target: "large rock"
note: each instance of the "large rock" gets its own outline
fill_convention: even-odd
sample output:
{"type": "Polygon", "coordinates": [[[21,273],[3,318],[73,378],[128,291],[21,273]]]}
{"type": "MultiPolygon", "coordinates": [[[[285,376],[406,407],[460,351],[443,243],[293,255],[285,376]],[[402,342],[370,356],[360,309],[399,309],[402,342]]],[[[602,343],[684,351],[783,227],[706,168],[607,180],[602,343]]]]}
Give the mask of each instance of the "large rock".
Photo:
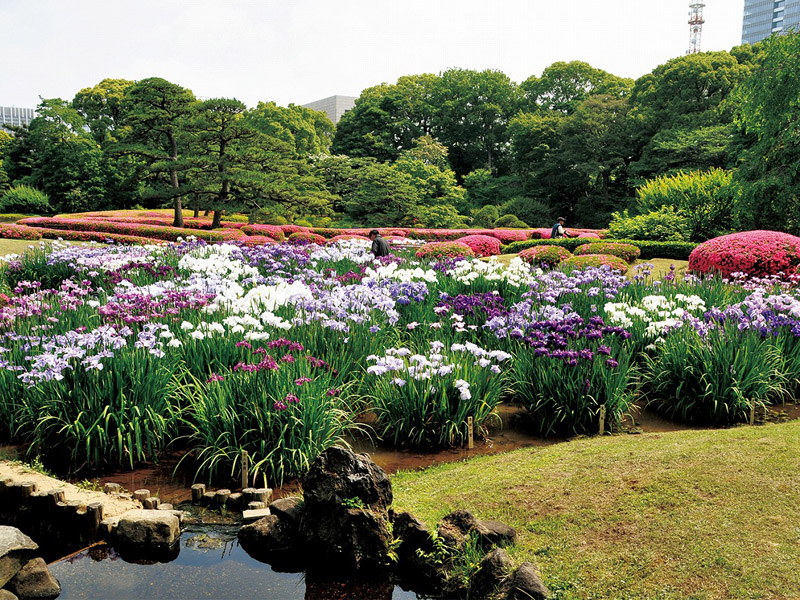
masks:
{"type": "Polygon", "coordinates": [[[59,583],[50,572],[43,558],[36,558],[29,561],[15,576],[10,582],[8,586],[21,600],[53,599],[59,596],[61,592],[61,587],[59,583]]]}
{"type": "Polygon", "coordinates": [[[0,526],[0,588],[4,587],[30,559],[38,548],[37,544],[17,528],[6,526],[0,526]]]}
{"type": "Polygon", "coordinates": [[[296,496],[292,496],[274,500],[269,506],[270,511],[281,519],[291,523],[295,523],[299,521],[303,506],[303,499],[296,496]]]}
{"type": "Polygon", "coordinates": [[[526,562],[521,564],[511,577],[508,591],[505,597],[508,600],[546,600],[549,596],[549,592],[542,582],[537,568],[532,563],[526,562]]]}
{"type": "Polygon", "coordinates": [[[434,554],[435,549],[433,539],[430,532],[424,524],[408,512],[391,513],[393,528],[393,533],[395,540],[400,540],[395,549],[397,556],[397,563],[396,568],[400,579],[409,587],[413,587],[415,591],[437,596],[447,578],[443,565],[427,558],[434,554]]]}
{"type": "Polygon", "coordinates": [[[390,541],[388,509],[392,501],[391,484],[385,472],[365,455],[357,455],[345,448],[333,447],[321,453],[303,479],[304,501],[298,532],[305,545],[308,557],[317,564],[324,564],[332,571],[351,571],[385,566],[388,561],[390,541]]]}
{"type": "Polygon", "coordinates": [[[320,505],[341,505],[347,502],[357,502],[372,510],[387,510],[393,501],[390,481],[384,470],[377,465],[365,454],[358,455],[347,449],[339,447],[331,447],[322,452],[311,466],[309,471],[303,478],[304,501],[307,510],[313,510],[320,505]]]}
{"type": "Polygon", "coordinates": [[[437,532],[447,546],[457,550],[463,547],[467,536],[473,531],[477,530],[479,526],[478,520],[469,512],[463,509],[459,509],[447,515],[440,521],[437,532]]]}
{"type": "Polygon", "coordinates": [[[481,562],[477,571],[473,577],[470,587],[470,597],[477,598],[486,598],[493,597],[495,593],[501,585],[508,577],[512,570],[512,562],[510,557],[506,551],[500,548],[495,548],[486,555],[481,562]]]}
{"type": "Polygon", "coordinates": [[[114,546],[127,553],[148,554],[152,552],[158,554],[169,553],[176,549],[179,543],[180,531],[180,520],[175,514],[165,511],[140,509],[128,511],[121,516],[117,525],[113,532],[114,546]]]}
{"type": "Polygon", "coordinates": [[[303,566],[295,527],[273,514],[271,514],[253,523],[241,527],[238,533],[238,538],[243,549],[252,557],[269,563],[279,571],[303,571],[303,566]]]}
{"type": "Polygon", "coordinates": [[[19,600],[17,596],[8,590],[4,589],[0,589],[0,600],[19,600]]]}
{"type": "Polygon", "coordinates": [[[506,546],[515,543],[517,537],[517,533],[515,529],[504,523],[497,521],[479,521],[477,531],[483,543],[488,546],[489,545],[506,546]]]}

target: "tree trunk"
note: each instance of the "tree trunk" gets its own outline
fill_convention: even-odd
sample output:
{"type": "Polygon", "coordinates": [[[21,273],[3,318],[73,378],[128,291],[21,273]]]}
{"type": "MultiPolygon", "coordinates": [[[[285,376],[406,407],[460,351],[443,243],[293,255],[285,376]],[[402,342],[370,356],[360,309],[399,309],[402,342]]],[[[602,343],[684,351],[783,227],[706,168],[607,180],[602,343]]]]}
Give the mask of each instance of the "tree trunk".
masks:
{"type": "Polygon", "coordinates": [[[199,198],[196,198],[194,204],[194,219],[199,218],[200,209],[199,207],[200,203],[199,202],[199,198]]]}
{"type": "Polygon", "coordinates": [[[222,210],[216,209],[218,210],[214,210],[212,223],[211,230],[216,229],[221,227],[221,222],[222,210]]]}
{"type": "MultiPolygon", "coordinates": [[[[179,189],[179,183],[177,169],[173,167],[170,171],[174,197],[174,215],[173,226],[182,228],[184,225],[182,210],[182,199],[181,195],[177,193],[179,189]]],[[[177,142],[174,136],[170,134],[168,139],[170,140],[172,151],[171,159],[173,162],[178,160],[178,153],[177,142]]]]}

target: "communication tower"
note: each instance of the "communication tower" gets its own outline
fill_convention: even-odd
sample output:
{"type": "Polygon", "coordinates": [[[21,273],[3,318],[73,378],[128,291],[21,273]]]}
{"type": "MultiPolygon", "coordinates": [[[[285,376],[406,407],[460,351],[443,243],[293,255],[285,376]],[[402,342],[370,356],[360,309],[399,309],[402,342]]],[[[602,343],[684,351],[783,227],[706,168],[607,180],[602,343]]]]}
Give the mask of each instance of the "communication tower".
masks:
{"type": "Polygon", "coordinates": [[[692,54],[701,52],[701,43],[702,27],[705,21],[703,14],[703,10],[705,6],[705,2],[692,2],[689,6],[689,18],[688,23],[690,27],[690,37],[689,48],[686,54],[692,54]]]}

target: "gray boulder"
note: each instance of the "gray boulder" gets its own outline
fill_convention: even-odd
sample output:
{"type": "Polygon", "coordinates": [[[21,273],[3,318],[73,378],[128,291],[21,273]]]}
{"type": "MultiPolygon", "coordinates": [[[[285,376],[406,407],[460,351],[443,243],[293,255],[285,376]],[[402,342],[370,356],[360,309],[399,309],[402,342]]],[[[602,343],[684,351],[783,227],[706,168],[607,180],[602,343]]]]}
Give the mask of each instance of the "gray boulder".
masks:
{"type": "Polygon", "coordinates": [[[115,546],[124,551],[142,553],[157,552],[170,552],[178,546],[180,534],[180,520],[173,512],[140,509],[128,511],[121,516],[117,525],[113,532],[113,541],[115,546]]]}
{"type": "Polygon", "coordinates": [[[504,523],[497,521],[478,521],[477,531],[482,541],[486,545],[495,545],[504,547],[515,543],[517,537],[517,533],[515,529],[504,523]]]}
{"type": "Polygon", "coordinates": [[[238,533],[238,538],[242,547],[250,556],[277,566],[277,570],[290,571],[302,570],[300,549],[296,535],[296,528],[281,519],[276,515],[271,514],[254,522],[241,527],[238,533]]]}
{"type": "Polygon", "coordinates": [[[465,542],[466,538],[472,531],[476,531],[479,527],[478,520],[468,511],[463,509],[459,509],[447,515],[440,521],[437,532],[447,546],[455,550],[461,549],[465,542]]]}
{"type": "Polygon", "coordinates": [[[291,523],[295,523],[299,520],[303,504],[303,499],[296,496],[292,496],[274,500],[269,506],[270,513],[277,515],[280,519],[291,523]]]}
{"type": "Polygon", "coordinates": [[[43,558],[36,558],[29,561],[15,576],[9,583],[8,587],[22,600],[54,599],[60,595],[61,587],[59,583],[50,572],[43,558]]]}
{"type": "Polygon", "coordinates": [[[0,588],[4,587],[28,561],[32,557],[34,552],[38,549],[38,545],[30,538],[16,528],[8,526],[0,526],[0,588]]]}
{"type": "Polygon", "coordinates": [[[19,600],[17,596],[10,591],[5,589],[0,589],[0,600],[19,600]]]}
{"type": "Polygon", "coordinates": [[[549,592],[542,582],[537,568],[532,563],[526,562],[521,564],[511,577],[508,591],[505,597],[508,600],[544,600],[549,598],[549,592]]]}
{"type": "Polygon", "coordinates": [[[493,597],[495,593],[504,581],[506,581],[513,568],[511,559],[507,552],[501,548],[495,548],[486,555],[481,562],[479,567],[472,579],[470,587],[470,597],[475,598],[486,598],[493,597]]]}

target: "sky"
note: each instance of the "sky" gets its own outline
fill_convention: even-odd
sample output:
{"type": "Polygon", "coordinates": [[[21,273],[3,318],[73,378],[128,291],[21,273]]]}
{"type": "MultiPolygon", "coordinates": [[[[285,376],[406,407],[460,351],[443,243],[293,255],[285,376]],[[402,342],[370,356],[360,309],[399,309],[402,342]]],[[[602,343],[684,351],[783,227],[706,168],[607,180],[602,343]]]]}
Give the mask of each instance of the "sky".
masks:
{"type": "MultiPolygon", "coordinates": [[[[234,97],[253,107],[260,101],[303,104],[334,95],[358,96],[365,87],[394,82],[402,75],[440,72],[453,68],[501,70],[518,84],[556,61],[581,60],[619,76],[637,78],[674,57],[685,54],[689,44],[688,0],[116,0],[0,0],[0,106],[36,107],[40,97],[71,99],[80,89],[94,86],[105,78],[141,79],[157,75],[192,90],[199,97],[234,97]]],[[[728,50],[740,43],[744,0],[706,0],[702,50],[728,50]]]]}

